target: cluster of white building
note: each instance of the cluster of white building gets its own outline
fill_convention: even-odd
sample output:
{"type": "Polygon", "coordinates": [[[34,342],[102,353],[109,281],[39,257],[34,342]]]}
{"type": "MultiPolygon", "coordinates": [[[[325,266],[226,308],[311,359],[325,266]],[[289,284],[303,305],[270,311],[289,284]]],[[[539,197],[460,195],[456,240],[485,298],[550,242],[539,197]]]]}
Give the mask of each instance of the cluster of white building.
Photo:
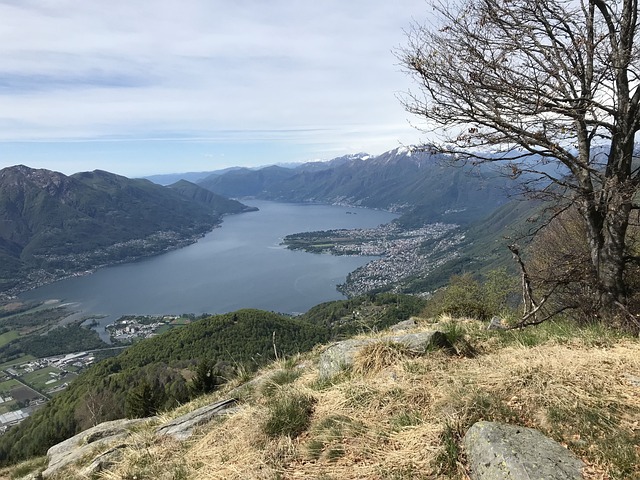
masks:
{"type": "MultiPolygon", "coordinates": [[[[410,277],[423,274],[449,259],[441,259],[437,262],[432,259],[433,253],[454,246],[462,241],[464,235],[451,232],[458,226],[450,224],[435,223],[415,230],[395,232],[393,239],[386,235],[361,244],[359,249],[365,256],[367,251],[384,250],[382,258],[374,260],[350,273],[346,283],[340,286],[342,292],[353,296],[386,287],[392,284],[397,284],[410,277]],[[427,240],[440,240],[430,251],[422,251],[421,246],[427,240]]],[[[341,248],[354,248],[344,244],[341,248]]]]}

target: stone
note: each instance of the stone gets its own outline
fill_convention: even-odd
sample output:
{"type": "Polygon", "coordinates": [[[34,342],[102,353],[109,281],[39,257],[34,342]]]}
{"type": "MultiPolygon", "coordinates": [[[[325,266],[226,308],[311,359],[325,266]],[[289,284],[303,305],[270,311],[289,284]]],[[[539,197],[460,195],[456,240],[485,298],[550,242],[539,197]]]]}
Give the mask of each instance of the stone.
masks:
{"type": "Polygon", "coordinates": [[[451,348],[451,346],[442,332],[436,331],[427,331],[418,333],[399,335],[392,335],[374,339],[370,338],[364,339],[351,339],[335,343],[326,348],[320,355],[318,363],[319,375],[322,378],[328,378],[340,373],[343,369],[351,367],[358,352],[364,347],[371,344],[380,342],[399,343],[407,347],[417,354],[423,354],[434,348],[451,348]]]}
{"type": "Polygon", "coordinates": [[[415,320],[415,317],[412,317],[407,320],[405,320],[394,325],[390,327],[389,326],[389,330],[395,332],[413,329],[413,328],[417,327],[417,324],[415,320]]]}
{"type": "Polygon", "coordinates": [[[118,463],[122,457],[122,451],[128,444],[120,444],[97,456],[87,467],[82,470],[82,475],[85,477],[91,478],[95,475],[105,470],[107,470],[118,463]]]}
{"type": "Polygon", "coordinates": [[[47,453],[49,460],[47,468],[42,473],[42,478],[47,478],[53,475],[66,466],[77,461],[98,449],[117,442],[121,442],[131,435],[131,428],[135,426],[158,420],[155,416],[150,418],[136,419],[124,419],[105,422],[82,432],[50,448],[47,453]]]}
{"type": "Polygon", "coordinates": [[[585,465],[578,457],[558,443],[545,436],[536,430],[520,426],[482,421],[473,425],[467,432],[463,440],[472,480],[579,480],[583,479],[582,472],[585,465]]]}
{"type": "Polygon", "coordinates": [[[195,428],[208,422],[216,416],[224,415],[232,413],[236,411],[237,400],[233,398],[214,403],[200,408],[166,423],[156,429],[157,436],[169,436],[177,440],[184,440],[188,438],[192,435],[195,428]]]}
{"type": "Polygon", "coordinates": [[[624,376],[626,380],[631,386],[636,387],[640,387],[640,376],[639,376],[634,375],[626,373],[628,374],[624,374],[624,376]]]}

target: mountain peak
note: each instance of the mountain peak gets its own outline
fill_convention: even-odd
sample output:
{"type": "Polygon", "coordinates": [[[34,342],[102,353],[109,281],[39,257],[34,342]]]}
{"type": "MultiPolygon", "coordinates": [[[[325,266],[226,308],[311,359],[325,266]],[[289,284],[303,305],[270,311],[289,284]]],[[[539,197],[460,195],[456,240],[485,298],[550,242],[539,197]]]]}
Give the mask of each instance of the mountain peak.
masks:
{"type": "Polygon", "coordinates": [[[0,170],[0,184],[6,186],[23,187],[28,184],[32,185],[45,190],[50,194],[54,194],[59,193],[60,189],[69,182],[69,177],[61,173],[45,169],[36,169],[23,165],[16,165],[0,170]]]}

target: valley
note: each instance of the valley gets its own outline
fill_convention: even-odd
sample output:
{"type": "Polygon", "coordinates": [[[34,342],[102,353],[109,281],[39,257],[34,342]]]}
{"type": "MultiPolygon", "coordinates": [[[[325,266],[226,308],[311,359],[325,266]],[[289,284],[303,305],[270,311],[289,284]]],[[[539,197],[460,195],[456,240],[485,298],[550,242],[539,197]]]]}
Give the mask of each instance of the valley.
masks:
{"type": "MultiPolygon", "coordinates": [[[[200,180],[198,185],[181,180],[167,187],[96,171],[69,176],[19,167],[2,171],[7,188],[0,197],[6,220],[30,227],[0,229],[0,254],[4,255],[3,312],[0,316],[0,429],[6,431],[0,444],[0,456],[36,453],[51,435],[53,418],[65,418],[57,434],[60,439],[95,421],[93,407],[83,403],[86,395],[109,410],[103,410],[101,420],[144,414],[134,399],[154,390],[152,409],[170,408],[193,397],[191,379],[206,360],[226,379],[238,375],[237,368],[252,370],[274,356],[296,353],[333,338],[345,338],[361,330],[384,328],[423,310],[425,296],[448,281],[441,271],[456,273],[468,248],[483,248],[486,237],[496,249],[495,238],[477,232],[475,221],[507,204],[502,180],[486,171],[479,175],[441,169],[439,159],[426,153],[397,149],[377,157],[351,156],[327,162],[251,170],[235,169],[200,180]],[[245,204],[218,195],[242,198],[245,204]],[[16,210],[35,213],[16,216],[16,210]]],[[[495,257],[477,257],[488,269],[504,256],[501,252],[495,257]]]]}

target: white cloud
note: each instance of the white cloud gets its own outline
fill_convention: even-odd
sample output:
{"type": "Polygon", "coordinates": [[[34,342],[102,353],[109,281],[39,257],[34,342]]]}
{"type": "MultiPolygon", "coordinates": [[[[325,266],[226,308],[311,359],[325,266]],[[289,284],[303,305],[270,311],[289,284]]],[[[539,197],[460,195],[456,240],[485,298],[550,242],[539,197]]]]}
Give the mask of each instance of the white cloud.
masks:
{"type": "Polygon", "coordinates": [[[413,18],[422,18],[427,9],[422,0],[374,1],[319,0],[315,2],[240,0],[232,2],[217,0],[116,0],[108,2],[94,0],[0,1],[0,137],[0,141],[87,140],[106,138],[150,138],[158,135],[215,139],[232,130],[236,140],[255,137],[257,132],[284,142],[327,144],[328,149],[345,149],[350,145],[365,147],[387,141],[391,149],[400,141],[419,137],[406,122],[407,117],[394,94],[407,88],[408,81],[400,71],[392,50],[404,41],[403,28],[407,28],[413,18]]]}

